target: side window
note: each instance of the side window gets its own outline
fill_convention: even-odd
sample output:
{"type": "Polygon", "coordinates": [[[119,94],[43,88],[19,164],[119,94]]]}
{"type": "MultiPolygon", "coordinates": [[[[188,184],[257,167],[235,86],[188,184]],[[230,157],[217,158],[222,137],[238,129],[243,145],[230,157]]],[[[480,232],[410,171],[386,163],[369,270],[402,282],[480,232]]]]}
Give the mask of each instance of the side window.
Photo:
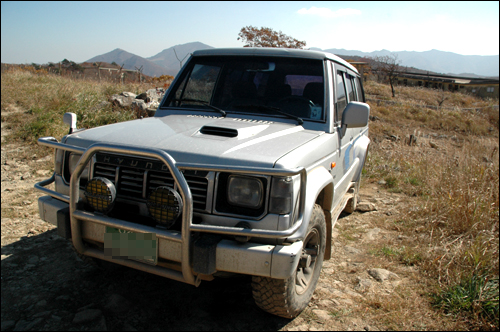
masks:
{"type": "Polygon", "coordinates": [[[335,107],[336,111],[336,120],[341,122],[342,118],[342,114],[347,104],[344,80],[344,76],[342,72],[341,71],[337,71],[336,80],[336,89],[337,99],[335,107]]]}
{"type": "Polygon", "coordinates": [[[347,93],[349,97],[349,102],[352,101],[357,101],[356,95],[355,92],[354,77],[348,74],[345,74],[346,80],[347,93]]]}
{"type": "Polygon", "coordinates": [[[358,99],[358,101],[363,102],[365,102],[363,91],[360,79],[357,76],[355,79],[356,83],[356,87],[358,99]]]}

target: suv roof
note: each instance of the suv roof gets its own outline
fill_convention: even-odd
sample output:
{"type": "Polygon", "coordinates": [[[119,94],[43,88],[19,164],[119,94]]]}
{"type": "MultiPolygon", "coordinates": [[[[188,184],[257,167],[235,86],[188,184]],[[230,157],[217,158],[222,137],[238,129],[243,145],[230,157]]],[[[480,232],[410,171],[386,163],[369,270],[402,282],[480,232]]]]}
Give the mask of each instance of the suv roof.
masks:
{"type": "Polygon", "coordinates": [[[292,57],[323,60],[328,59],[334,61],[343,65],[355,72],[358,73],[357,69],[346,61],[335,55],[327,52],[298,49],[278,48],[272,48],[258,47],[254,48],[248,47],[242,48],[218,48],[193,51],[193,56],[226,56],[235,55],[240,56],[244,55],[251,56],[269,56],[292,57]]]}

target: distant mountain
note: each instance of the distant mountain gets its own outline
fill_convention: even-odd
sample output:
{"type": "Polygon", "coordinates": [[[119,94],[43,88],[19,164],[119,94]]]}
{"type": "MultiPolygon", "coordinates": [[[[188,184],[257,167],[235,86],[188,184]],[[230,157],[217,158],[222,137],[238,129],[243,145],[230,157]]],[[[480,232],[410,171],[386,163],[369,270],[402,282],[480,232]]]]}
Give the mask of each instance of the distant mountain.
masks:
{"type": "MultiPolygon", "coordinates": [[[[392,52],[385,50],[370,52],[364,52],[353,50],[337,49],[333,48],[324,50],[325,51],[338,55],[346,59],[359,60],[365,57],[369,57],[389,55],[393,52],[397,54],[402,66],[407,67],[444,74],[470,76],[471,74],[465,75],[461,73],[472,73],[478,76],[499,76],[499,56],[469,56],[435,50],[420,52],[408,51],[392,52]]],[[[211,49],[213,47],[200,42],[193,42],[174,46],[166,49],[155,55],[148,58],[144,58],[120,49],[116,49],[108,53],[100,55],[86,61],[91,62],[102,61],[110,63],[114,62],[120,65],[124,63],[124,68],[133,70],[137,67],[143,66],[143,73],[149,76],[160,76],[166,74],[175,76],[180,69],[180,61],[184,64],[188,58],[188,55],[196,50],[211,49]]],[[[323,51],[321,49],[312,47],[311,50],[323,51]]]]}
{"type": "Polygon", "coordinates": [[[180,69],[180,59],[184,64],[190,54],[196,50],[208,49],[214,47],[198,42],[189,43],[178,45],[165,49],[159,53],[149,58],[144,58],[118,48],[110,52],[92,58],[85,62],[106,62],[110,63],[114,62],[120,65],[124,64],[124,68],[133,70],[137,67],[143,66],[143,74],[150,76],[170,75],[175,76],[180,69]]]}
{"type": "Polygon", "coordinates": [[[168,74],[168,70],[154,63],[149,60],[128,52],[118,48],[112,51],[92,58],[85,62],[106,62],[110,63],[114,62],[120,66],[124,63],[124,68],[127,69],[135,70],[135,67],[139,68],[143,65],[143,74],[150,76],[159,76],[163,75],[168,74]]]}
{"type": "Polygon", "coordinates": [[[483,76],[499,76],[499,55],[490,56],[464,55],[436,50],[432,50],[423,52],[405,51],[392,52],[385,50],[370,52],[363,52],[354,50],[336,49],[328,49],[324,51],[339,55],[346,56],[350,55],[352,56],[369,57],[390,55],[392,53],[397,54],[402,66],[413,67],[440,73],[450,73],[456,75],[463,73],[472,73],[483,76]]]}
{"type": "Polygon", "coordinates": [[[177,45],[164,50],[157,54],[147,59],[162,67],[166,69],[169,75],[175,76],[180,69],[180,63],[184,64],[187,59],[189,54],[197,50],[210,49],[214,47],[198,42],[193,42],[185,44],[177,45]]]}

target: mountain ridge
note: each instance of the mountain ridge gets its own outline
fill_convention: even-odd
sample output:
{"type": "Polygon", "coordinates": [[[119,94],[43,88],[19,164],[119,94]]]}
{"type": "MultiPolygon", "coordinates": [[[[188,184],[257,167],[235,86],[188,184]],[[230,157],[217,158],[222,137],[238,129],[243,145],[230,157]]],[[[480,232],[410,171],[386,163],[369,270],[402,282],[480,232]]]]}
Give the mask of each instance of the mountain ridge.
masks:
{"type": "Polygon", "coordinates": [[[453,52],[441,51],[433,49],[428,51],[419,52],[415,51],[401,51],[393,52],[383,49],[379,51],[367,52],[332,48],[323,50],[337,55],[350,56],[370,57],[379,56],[384,56],[392,54],[397,54],[402,66],[413,67],[439,73],[450,73],[457,75],[464,73],[472,73],[479,76],[499,76],[499,55],[484,56],[476,55],[461,55],[453,52]]]}
{"type": "Polygon", "coordinates": [[[147,58],[149,60],[162,67],[167,68],[168,74],[174,76],[176,75],[179,70],[181,66],[187,59],[187,55],[197,50],[209,49],[214,47],[198,42],[191,42],[193,43],[182,44],[176,45],[166,49],[151,57],[147,58]]]}
{"type": "MultiPolygon", "coordinates": [[[[310,50],[322,51],[332,53],[345,58],[349,56],[358,57],[370,57],[397,54],[402,66],[408,67],[412,67],[437,73],[456,75],[463,75],[463,73],[468,73],[477,77],[499,77],[499,55],[488,56],[470,55],[461,55],[453,52],[441,51],[433,49],[428,51],[421,52],[413,51],[403,51],[393,52],[383,49],[379,51],[367,52],[334,48],[326,49],[311,47],[310,50]]],[[[85,62],[97,62],[102,61],[111,63],[124,64],[124,68],[133,70],[137,67],[143,66],[143,73],[149,76],[153,76],[170,75],[175,76],[187,59],[189,54],[196,50],[209,49],[214,47],[198,41],[183,44],[179,44],[163,50],[155,55],[145,58],[126,51],[120,48],[117,48],[107,53],[93,57],[85,62]]]]}
{"type": "Polygon", "coordinates": [[[144,58],[119,48],[118,48],[106,53],[94,57],[84,62],[103,62],[112,63],[114,62],[119,65],[123,65],[123,68],[133,70],[142,66],[142,70],[143,74],[150,76],[159,76],[168,74],[168,70],[144,58]]]}

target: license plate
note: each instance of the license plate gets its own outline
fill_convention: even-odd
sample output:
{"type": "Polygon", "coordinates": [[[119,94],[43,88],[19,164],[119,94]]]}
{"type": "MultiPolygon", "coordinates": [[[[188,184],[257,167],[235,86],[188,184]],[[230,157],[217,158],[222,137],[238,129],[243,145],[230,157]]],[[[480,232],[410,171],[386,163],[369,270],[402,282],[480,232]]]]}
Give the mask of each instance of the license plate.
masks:
{"type": "Polygon", "coordinates": [[[104,236],[104,254],[106,257],[117,258],[123,258],[135,260],[154,265],[157,265],[157,245],[158,241],[155,233],[137,233],[107,226],[104,236]]]}

